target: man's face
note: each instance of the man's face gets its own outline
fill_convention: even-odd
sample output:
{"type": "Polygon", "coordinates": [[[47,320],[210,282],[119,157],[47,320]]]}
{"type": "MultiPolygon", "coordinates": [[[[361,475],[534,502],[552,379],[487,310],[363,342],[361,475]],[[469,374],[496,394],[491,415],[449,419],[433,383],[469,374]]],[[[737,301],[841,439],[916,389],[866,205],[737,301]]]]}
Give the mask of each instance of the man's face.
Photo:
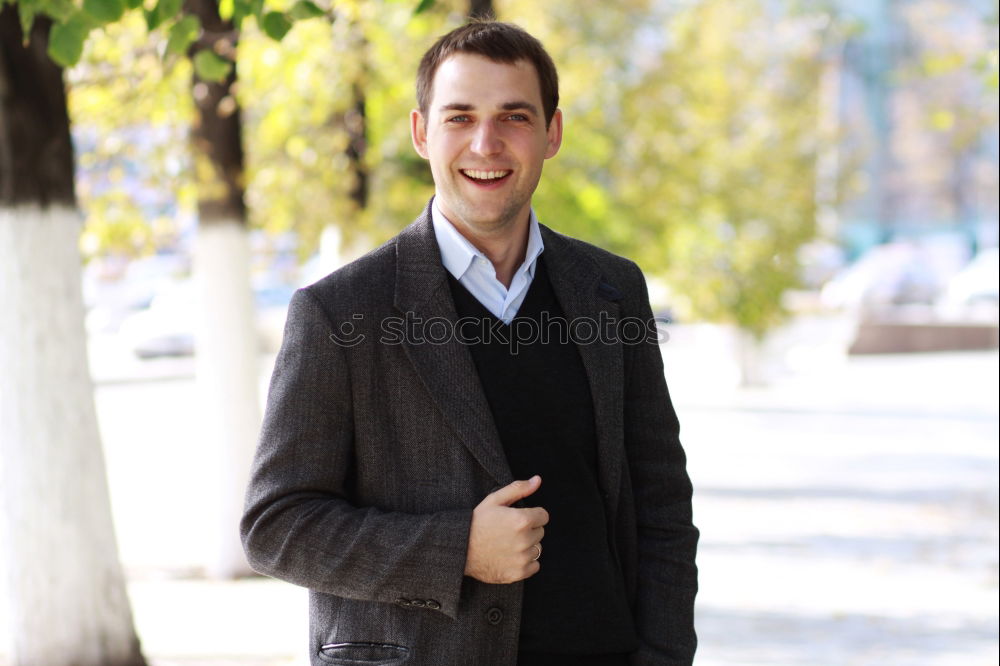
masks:
{"type": "Polygon", "coordinates": [[[511,64],[497,63],[479,55],[458,53],[445,60],[436,71],[426,118],[418,111],[411,112],[411,134],[416,151],[430,162],[440,209],[452,223],[475,234],[492,235],[528,219],[531,196],[539,181],[544,160],[555,155],[559,149],[562,133],[562,117],[558,110],[546,129],[539,80],[533,65],[526,60],[511,64]]]}

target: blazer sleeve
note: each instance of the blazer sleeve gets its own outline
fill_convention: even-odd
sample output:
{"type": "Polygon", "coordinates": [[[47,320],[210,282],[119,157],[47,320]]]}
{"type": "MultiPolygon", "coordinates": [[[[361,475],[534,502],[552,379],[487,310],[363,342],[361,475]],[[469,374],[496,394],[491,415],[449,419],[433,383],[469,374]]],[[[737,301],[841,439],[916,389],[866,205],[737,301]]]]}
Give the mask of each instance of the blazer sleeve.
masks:
{"type": "MultiPolygon", "coordinates": [[[[692,486],[686,470],[686,458],[679,439],[679,423],[667,388],[658,341],[652,334],[645,342],[626,346],[625,427],[625,443],[635,503],[638,538],[638,585],[635,616],[641,646],[632,659],[632,666],[688,666],[692,663],[697,643],[694,625],[694,601],[697,590],[697,572],[695,561],[698,532],[692,522],[692,486]]],[[[632,264],[635,288],[628,293],[639,296],[629,312],[637,312],[652,333],[653,317],[644,278],[638,267],[632,264]]]]}
{"type": "Polygon", "coordinates": [[[284,337],[271,381],[260,439],[251,472],[241,529],[242,541],[251,566],[258,572],[315,590],[351,599],[392,603],[404,599],[456,618],[465,564],[471,509],[414,515],[352,504],[353,412],[350,369],[344,347],[331,338],[333,329],[323,308],[307,288],[297,291],[290,304],[284,337]]]}

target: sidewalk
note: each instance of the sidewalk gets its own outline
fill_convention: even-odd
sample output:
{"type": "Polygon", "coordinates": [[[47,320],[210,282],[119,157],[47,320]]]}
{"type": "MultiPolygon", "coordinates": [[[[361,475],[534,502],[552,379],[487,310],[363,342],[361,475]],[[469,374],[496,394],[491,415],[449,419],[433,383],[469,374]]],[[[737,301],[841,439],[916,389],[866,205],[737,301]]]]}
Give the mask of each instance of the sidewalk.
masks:
{"type": "MultiPolygon", "coordinates": [[[[701,585],[697,613],[700,665],[925,666],[998,664],[998,356],[996,352],[854,358],[786,377],[767,389],[719,388],[692,348],[664,345],[668,379],[676,402],[695,489],[695,520],[702,532],[699,560],[701,585]]],[[[168,381],[101,384],[97,395],[122,556],[128,571],[136,625],[153,666],[301,666],[306,664],[307,616],[305,591],[273,580],[211,582],[194,578],[210,529],[199,512],[199,497],[212,486],[195,464],[201,444],[184,416],[194,408],[190,379],[181,374],[168,381]],[[168,495],[170,503],[150,501],[168,495]]]]}
{"type": "Polygon", "coordinates": [[[688,391],[697,401],[685,402],[682,384],[699,378],[682,373],[674,383],[695,492],[695,519],[702,532],[699,560],[701,585],[697,614],[700,665],[923,666],[998,664],[998,475],[997,356],[995,352],[853,358],[807,375],[792,376],[768,389],[734,391],[725,397],[688,391]]]}

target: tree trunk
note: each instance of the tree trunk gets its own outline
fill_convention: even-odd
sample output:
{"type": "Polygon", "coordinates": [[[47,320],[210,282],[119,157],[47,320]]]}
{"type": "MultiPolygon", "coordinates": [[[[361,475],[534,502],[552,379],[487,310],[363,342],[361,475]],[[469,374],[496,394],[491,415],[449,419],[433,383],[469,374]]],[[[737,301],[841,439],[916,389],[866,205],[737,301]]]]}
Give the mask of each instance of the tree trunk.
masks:
{"type": "MultiPolygon", "coordinates": [[[[239,542],[238,527],[249,470],[260,425],[260,410],[258,398],[258,337],[256,331],[250,276],[250,257],[243,196],[244,166],[241,117],[234,93],[235,65],[228,78],[219,84],[194,77],[193,94],[197,112],[192,138],[199,202],[199,236],[195,247],[194,270],[201,303],[201,321],[196,339],[198,385],[202,395],[208,464],[215,470],[217,496],[210,506],[215,513],[217,542],[208,545],[206,572],[214,578],[231,578],[252,573],[239,542]]],[[[238,35],[231,22],[221,20],[215,0],[187,0],[184,10],[199,17],[205,32],[198,45],[208,45],[222,55],[234,57],[238,35]]]]}
{"type": "Polygon", "coordinates": [[[354,20],[350,25],[348,40],[348,49],[359,61],[351,86],[351,101],[345,113],[339,114],[335,122],[340,124],[347,136],[345,155],[347,159],[347,171],[352,181],[347,193],[350,204],[341,225],[331,225],[332,229],[323,235],[328,242],[332,235],[337,237],[337,261],[331,270],[360,255],[356,252],[358,243],[356,235],[350,231],[364,228],[369,201],[370,174],[366,160],[368,141],[368,126],[366,88],[369,78],[369,45],[361,23],[354,20]],[[343,228],[349,230],[347,234],[341,233],[343,228]]]}
{"type": "Polygon", "coordinates": [[[358,241],[366,225],[370,221],[367,217],[371,178],[366,159],[368,143],[368,125],[366,87],[369,80],[369,45],[361,21],[351,20],[345,36],[343,50],[352,54],[357,61],[356,68],[351,70],[350,100],[344,111],[331,114],[328,120],[329,131],[346,134],[344,153],[347,162],[346,175],[350,180],[346,193],[349,204],[322,228],[319,240],[319,264],[313,266],[310,273],[302,276],[307,283],[317,280],[367,251],[366,243],[358,241]]]}
{"type": "MultiPolygon", "coordinates": [[[[348,159],[349,168],[354,179],[348,195],[354,207],[354,213],[359,214],[367,208],[369,191],[369,174],[365,159],[367,148],[367,121],[366,108],[367,104],[364,87],[365,73],[363,68],[358,79],[352,85],[352,107],[345,113],[343,123],[348,136],[348,142],[345,152],[348,159]]],[[[354,52],[363,54],[366,59],[367,43],[363,38],[354,52]]]]}
{"type": "Polygon", "coordinates": [[[763,340],[757,337],[752,333],[737,327],[735,331],[736,339],[736,351],[740,374],[740,386],[745,387],[760,387],[765,386],[769,383],[766,367],[765,346],[763,340]]]}
{"type": "Polygon", "coordinates": [[[78,239],[81,225],[74,198],[72,149],[62,72],[46,55],[49,21],[39,18],[25,48],[15,5],[6,4],[0,12],[0,315],[0,508],[0,566],[6,568],[12,657],[15,666],[50,666],[72,662],[76,666],[140,666],[145,663],[139,647],[117,551],[86,350],[78,239]]]}

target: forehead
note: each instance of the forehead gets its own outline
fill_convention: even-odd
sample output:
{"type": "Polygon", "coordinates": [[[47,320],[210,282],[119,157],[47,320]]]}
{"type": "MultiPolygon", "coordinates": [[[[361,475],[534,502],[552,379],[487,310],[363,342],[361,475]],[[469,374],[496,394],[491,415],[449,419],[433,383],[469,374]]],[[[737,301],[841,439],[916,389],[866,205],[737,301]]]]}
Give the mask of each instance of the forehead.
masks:
{"type": "Polygon", "coordinates": [[[476,54],[458,53],[451,56],[441,63],[434,75],[432,91],[431,110],[450,104],[467,104],[476,107],[500,106],[511,101],[529,102],[541,108],[541,93],[539,79],[534,66],[527,60],[519,60],[513,63],[500,63],[476,54]]]}

